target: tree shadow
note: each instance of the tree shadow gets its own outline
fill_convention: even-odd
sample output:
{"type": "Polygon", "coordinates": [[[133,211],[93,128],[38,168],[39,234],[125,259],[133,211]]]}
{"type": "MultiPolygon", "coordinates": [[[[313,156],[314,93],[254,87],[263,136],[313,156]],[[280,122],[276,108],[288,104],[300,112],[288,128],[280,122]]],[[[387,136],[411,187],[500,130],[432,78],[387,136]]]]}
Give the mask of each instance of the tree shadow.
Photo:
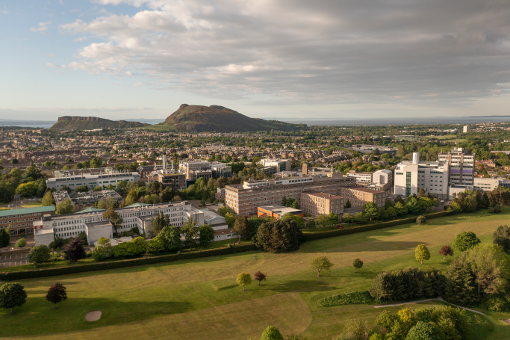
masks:
{"type": "MultiPolygon", "coordinates": [[[[404,250],[411,250],[416,248],[419,244],[423,244],[423,241],[388,241],[382,240],[370,239],[366,241],[367,245],[366,247],[360,247],[358,243],[351,244],[347,244],[343,242],[339,242],[338,247],[334,245],[327,249],[320,250],[321,253],[353,252],[353,248],[356,248],[356,252],[370,252],[404,250]]],[[[301,248],[300,252],[305,253],[315,253],[318,251],[314,249],[301,248]]]]}

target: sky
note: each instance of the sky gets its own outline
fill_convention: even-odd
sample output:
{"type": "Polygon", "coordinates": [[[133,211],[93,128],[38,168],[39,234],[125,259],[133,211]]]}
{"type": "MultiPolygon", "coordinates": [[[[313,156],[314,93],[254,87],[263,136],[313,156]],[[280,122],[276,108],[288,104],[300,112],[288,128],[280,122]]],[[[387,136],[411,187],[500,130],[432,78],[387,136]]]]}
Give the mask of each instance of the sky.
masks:
{"type": "Polygon", "coordinates": [[[221,105],[252,117],[271,119],[313,118],[344,119],[360,118],[510,115],[510,0],[379,0],[341,0],[62,0],[58,1],[0,0],[0,119],[54,120],[63,115],[98,116],[111,119],[165,119],[182,104],[221,105]]]}

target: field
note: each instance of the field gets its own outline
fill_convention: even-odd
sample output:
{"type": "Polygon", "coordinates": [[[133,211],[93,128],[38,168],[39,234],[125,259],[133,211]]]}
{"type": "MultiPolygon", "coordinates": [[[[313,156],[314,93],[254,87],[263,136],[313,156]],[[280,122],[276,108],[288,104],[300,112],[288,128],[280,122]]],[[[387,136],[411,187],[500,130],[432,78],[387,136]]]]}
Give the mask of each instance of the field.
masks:
{"type": "MultiPolygon", "coordinates": [[[[430,249],[432,256],[422,267],[446,268],[448,262],[436,253],[442,245],[450,243],[456,233],[463,231],[473,231],[485,242],[491,242],[494,230],[500,225],[509,223],[510,211],[507,207],[501,214],[490,215],[486,212],[453,216],[432,220],[426,225],[420,226],[409,224],[385,229],[309,242],[302,245],[300,251],[284,254],[253,252],[106,271],[26,280],[22,281],[29,296],[26,304],[11,315],[5,310],[0,311],[0,336],[45,339],[206,339],[239,339],[258,338],[266,326],[271,325],[278,327],[284,335],[301,333],[312,339],[331,339],[341,333],[345,321],[355,318],[365,319],[371,324],[382,310],[363,305],[321,308],[315,303],[321,298],[339,293],[364,290],[370,287],[372,278],[382,270],[419,266],[414,257],[414,247],[424,242],[430,249]],[[54,281],[67,285],[69,299],[58,305],[56,310],[51,310],[51,304],[45,300],[45,292],[54,281]],[[242,272],[254,273],[259,270],[267,274],[269,278],[258,287],[255,282],[244,291],[235,284],[236,275],[242,272]],[[318,279],[308,265],[309,259],[318,254],[326,254],[335,266],[318,279]],[[85,312],[99,310],[103,313],[101,320],[91,323],[84,321],[85,312]],[[366,263],[358,273],[354,273],[351,262],[358,257],[366,263]]],[[[510,314],[495,314],[490,317],[495,329],[486,339],[508,339],[508,326],[497,319],[509,318],[510,314]]],[[[480,335],[472,340],[485,338],[480,335]]],[[[411,309],[418,306],[410,303],[411,309]]],[[[391,307],[395,312],[400,307],[391,307]]],[[[424,303],[431,305],[437,302],[424,303]]]]}

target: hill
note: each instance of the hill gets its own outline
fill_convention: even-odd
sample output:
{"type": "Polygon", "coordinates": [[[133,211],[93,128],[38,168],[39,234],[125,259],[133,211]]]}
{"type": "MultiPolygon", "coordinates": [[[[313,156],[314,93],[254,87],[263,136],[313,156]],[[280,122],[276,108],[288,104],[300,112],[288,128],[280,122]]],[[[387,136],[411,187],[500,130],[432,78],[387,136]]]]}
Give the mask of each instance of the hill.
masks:
{"type": "Polygon", "coordinates": [[[122,120],[118,121],[114,121],[97,117],[90,117],[68,116],[58,117],[58,121],[49,129],[70,130],[89,130],[103,128],[129,128],[142,127],[148,125],[143,123],[134,122],[130,122],[122,120]]]}
{"type": "Polygon", "coordinates": [[[182,104],[179,109],[170,115],[164,122],[158,125],[165,125],[170,127],[177,131],[200,132],[210,131],[221,132],[232,132],[237,131],[241,132],[254,131],[267,131],[272,130],[287,131],[301,128],[307,126],[304,124],[293,124],[272,120],[266,120],[248,117],[236,111],[217,105],[206,106],[182,104]]]}

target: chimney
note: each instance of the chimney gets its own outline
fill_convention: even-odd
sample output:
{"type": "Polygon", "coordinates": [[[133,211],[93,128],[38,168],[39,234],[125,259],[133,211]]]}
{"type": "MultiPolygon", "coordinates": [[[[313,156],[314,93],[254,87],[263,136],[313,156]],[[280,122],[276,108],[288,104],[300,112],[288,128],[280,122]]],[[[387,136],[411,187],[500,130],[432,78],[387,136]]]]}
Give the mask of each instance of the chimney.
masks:
{"type": "Polygon", "coordinates": [[[420,159],[419,154],[419,152],[413,152],[413,164],[418,164],[420,159]]]}

